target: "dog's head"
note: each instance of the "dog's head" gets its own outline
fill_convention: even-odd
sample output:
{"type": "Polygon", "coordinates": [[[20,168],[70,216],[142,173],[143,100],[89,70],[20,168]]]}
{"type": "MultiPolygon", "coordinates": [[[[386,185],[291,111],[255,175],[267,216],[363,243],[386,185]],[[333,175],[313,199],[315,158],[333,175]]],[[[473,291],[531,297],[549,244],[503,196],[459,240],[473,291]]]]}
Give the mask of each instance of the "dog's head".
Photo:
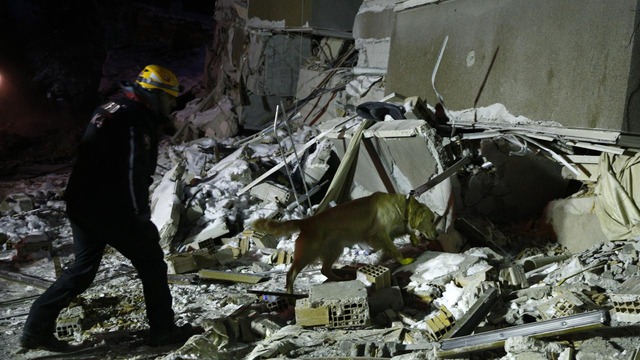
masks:
{"type": "Polygon", "coordinates": [[[427,206],[419,202],[412,197],[410,197],[407,205],[408,207],[408,217],[409,227],[414,230],[419,231],[422,235],[431,240],[435,239],[438,235],[435,222],[435,215],[427,206]]]}

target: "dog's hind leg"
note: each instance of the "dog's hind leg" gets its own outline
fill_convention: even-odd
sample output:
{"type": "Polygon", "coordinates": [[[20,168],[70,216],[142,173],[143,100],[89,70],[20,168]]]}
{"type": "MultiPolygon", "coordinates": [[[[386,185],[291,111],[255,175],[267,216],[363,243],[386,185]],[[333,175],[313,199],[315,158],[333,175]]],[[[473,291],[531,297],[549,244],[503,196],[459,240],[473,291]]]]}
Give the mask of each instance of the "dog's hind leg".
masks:
{"type": "Polygon", "coordinates": [[[334,273],[332,267],[335,262],[342,253],[343,248],[338,246],[334,246],[329,248],[323,249],[324,254],[321,256],[322,262],[322,266],[321,273],[331,281],[341,281],[345,279],[334,273]]]}
{"type": "Polygon", "coordinates": [[[295,247],[293,259],[291,266],[287,274],[286,279],[286,292],[292,295],[293,291],[293,285],[296,278],[300,271],[317,258],[318,256],[317,252],[313,251],[313,249],[306,248],[305,241],[307,241],[303,233],[301,233],[298,237],[295,242],[295,247]]]}

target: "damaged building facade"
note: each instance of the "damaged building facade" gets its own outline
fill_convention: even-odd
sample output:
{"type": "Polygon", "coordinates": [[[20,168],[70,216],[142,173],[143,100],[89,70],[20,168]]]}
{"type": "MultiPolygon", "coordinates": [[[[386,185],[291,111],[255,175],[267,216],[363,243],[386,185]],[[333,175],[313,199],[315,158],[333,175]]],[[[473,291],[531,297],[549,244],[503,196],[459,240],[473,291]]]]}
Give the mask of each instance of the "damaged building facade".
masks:
{"type": "MultiPolygon", "coordinates": [[[[543,358],[564,359],[634,359],[640,356],[636,328],[640,320],[639,253],[640,195],[635,185],[640,139],[638,84],[637,2],[571,1],[369,0],[351,1],[218,0],[215,4],[213,39],[205,57],[203,82],[206,91],[173,115],[176,132],[165,143],[152,189],[152,219],[160,231],[179,319],[203,326],[206,330],[163,358],[324,358],[333,357],[417,359],[454,358],[485,359],[543,358]],[[284,274],[294,259],[294,238],[277,238],[250,228],[256,218],[289,219],[309,217],[333,206],[377,192],[410,194],[435,212],[439,236],[415,247],[403,236],[395,244],[415,262],[403,266],[364,245],[346,249],[334,266],[347,280],[327,283],[316,265],[301,272],[293,294],[284,293],[284,274]]],[[[95,339],[107,333],[128,333],[144,327],[140,296],[117,294],[112,289],[127,283],[128,267],[107,260],[109,272],[58,319],[58,337],[79,340],[95,339]],[[121,309],[107,313],[104,306],[121,309]]],[[[4,251],[25,269],[31,262],[61,264],[53,252],[71,238],[67,228],[43,231],[44,224],[17,231],[19,221],[64,223],[63,215],[50,215],[64,206],[56,192],[36,195],[27,188],[2,202],[4,251]]],[[[25,271],[2,270],[2,279],[46,288],[48,282],[25,271]]],[[[21,318],[10,309],[2,320],[10,331],[18,331],[21,318]]]]}

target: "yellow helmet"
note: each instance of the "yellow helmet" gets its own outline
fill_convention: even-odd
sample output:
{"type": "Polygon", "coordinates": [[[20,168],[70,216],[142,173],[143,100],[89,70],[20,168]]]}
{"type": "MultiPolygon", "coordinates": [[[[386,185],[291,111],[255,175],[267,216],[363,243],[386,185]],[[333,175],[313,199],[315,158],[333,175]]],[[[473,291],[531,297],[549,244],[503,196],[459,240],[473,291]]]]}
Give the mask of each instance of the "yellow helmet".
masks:
{"type": "Polygon", "coordinates": [[[157,65],[148,65],[141,71],[136,80],[137,84],[146,89],[159,89],[175,97],[178,96],[180,89],[178,80],[174,73],[164,67],[157,65]]]}

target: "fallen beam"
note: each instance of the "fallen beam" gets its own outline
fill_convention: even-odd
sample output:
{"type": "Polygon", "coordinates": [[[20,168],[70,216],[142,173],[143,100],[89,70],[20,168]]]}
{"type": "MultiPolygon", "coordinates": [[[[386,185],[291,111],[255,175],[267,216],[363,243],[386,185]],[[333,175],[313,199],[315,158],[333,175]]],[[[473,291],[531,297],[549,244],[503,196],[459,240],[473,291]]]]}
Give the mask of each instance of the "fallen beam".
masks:
{"type": "Polygon", "coordinates": [[[460,319],[456,321],[455,325],[444,335],[443,339],[460,337],[471,334],[496,304],[496,300],[498,299],[498,290],[495,288],[490,288],[480,296],[469,310],[460,319]]]}
{"type": "Polygon", "coordinates": [[[450,177],[458,171],[465,165],[470,162],[470,157],[465,156],[445,170],[441,173],[435,176],[424,184],[411,191],[414,196],[418,196],[422,194],[446,179],[450,177]]]}
{"type": "Polygon", "coordinates": [[[488,350],[503,347],[506,339],[517,336],[527,336],[535,338],[542,338],[595,329],[608,325],[609,319],[609,313],[605,310],[599,310],[588,312],[555,319],[490,331],[478,334],[447,339],[441,342],[440,350],[436,353],[439,358],[451,357],[470,352],[488,350]]]}

